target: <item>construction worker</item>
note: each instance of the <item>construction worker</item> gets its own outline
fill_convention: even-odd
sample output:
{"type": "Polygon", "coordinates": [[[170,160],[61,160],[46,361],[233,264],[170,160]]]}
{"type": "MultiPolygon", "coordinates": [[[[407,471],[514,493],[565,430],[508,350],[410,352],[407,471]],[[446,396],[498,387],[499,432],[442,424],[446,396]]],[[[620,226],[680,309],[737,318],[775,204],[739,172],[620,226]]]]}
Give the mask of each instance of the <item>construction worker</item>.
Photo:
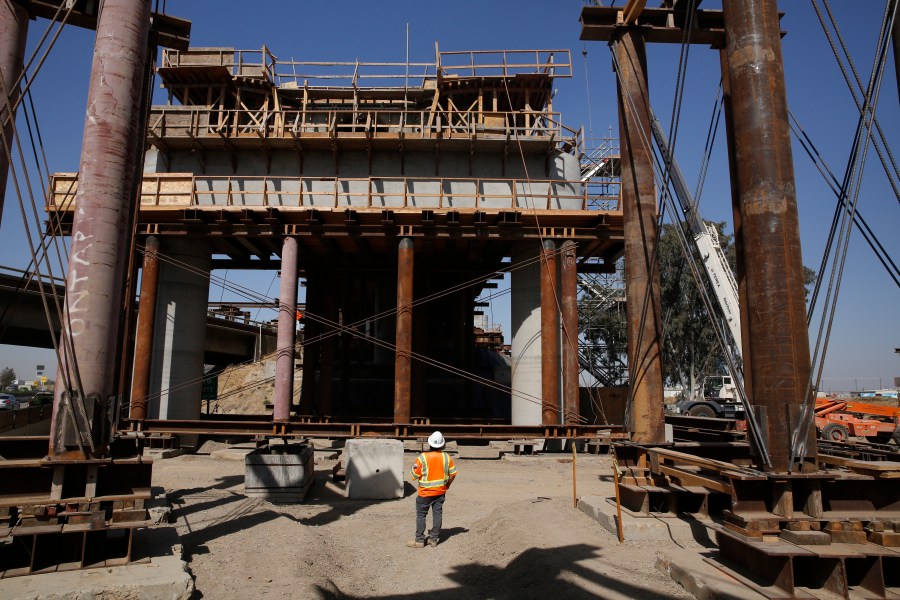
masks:
{"type": "Polygon", "coordinates": [[[443,449],[446,441],[440,431],[436,431],[427,439],[431,451],[420,453],[410,471],[412,479],[418,483],[418,494],[416,500],[416,528],[415,539],[407,542],[407,546],[413,548],[423,548],[426,544],[433,547],[438,545],[442,522],[442,512],[445,495],[456,476],[457,470],[453,460],[443,449]],[[426,519],[429,509],[433,509],[433,526],[426,541],[425,535],[426,519]]]}

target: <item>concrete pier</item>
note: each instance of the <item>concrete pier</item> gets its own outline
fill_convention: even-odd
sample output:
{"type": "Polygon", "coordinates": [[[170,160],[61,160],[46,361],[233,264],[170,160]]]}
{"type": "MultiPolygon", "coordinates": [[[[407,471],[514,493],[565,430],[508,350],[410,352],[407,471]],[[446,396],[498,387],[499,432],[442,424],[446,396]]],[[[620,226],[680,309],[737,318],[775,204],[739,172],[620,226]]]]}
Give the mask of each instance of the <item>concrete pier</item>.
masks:
{"type": "Polygon", "coordinates": [[[160,252],[161,258],[151,373],[150,399],[147,418],[156,419],[198,419],[201,411],[201,381],[203,374],[203,363],[209,283],[210,257],[203,244],[195,240],[164,239],[160,252]]]}
{"type": "Polygon", "coordinates": [[[513,257],[513,267],[524,261],[533,261],[528,265],[511,271],[511,325],[512,331],[511,354],[511,386],[512,390],[511,409],[512,425],[540,425],[542,413],[540,401],[542,385],[541,340],[541,267],[538,259],[540,250],[536,243],[521,246],[513,257]]]}

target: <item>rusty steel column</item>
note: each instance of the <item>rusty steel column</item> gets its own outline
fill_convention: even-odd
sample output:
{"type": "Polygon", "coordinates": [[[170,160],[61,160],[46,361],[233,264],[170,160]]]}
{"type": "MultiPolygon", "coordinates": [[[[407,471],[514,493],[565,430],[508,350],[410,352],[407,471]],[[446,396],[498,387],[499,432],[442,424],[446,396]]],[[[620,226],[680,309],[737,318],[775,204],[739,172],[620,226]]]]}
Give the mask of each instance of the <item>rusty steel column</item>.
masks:
{"type": "MultiPolygon", "coordinates": [[[[748,350],[750,341],[746,272],[744,264],[743,231],[740,208],[739,193],[740,187],[736,179],[737,174],[731,101],[731,94],[728,70],[727,52],[723,47],[720,51],[720,63],[723,91],[723,107],[731,190],[734,240],[736,263],[735,278],[738,285],[739,307],[741,329],[743,373],[751,372],[751,358],[748,350]]],[[[745,392],[748,398],[752,398],[752,382],[749,377],[744,377],[744,384],[745,392]]]]}
{"type": "Polygon", "coordinates": [[[546,239],[542,245],[540,266],[541,264],[541,357],[542,425],[554,425],[560,423],[560,366],[559,313],[556,294],[558,277],[557,255],[555,242],[546,239]]]}
{"type": "MultiPolygon", "coordinates": [[[[19,96],[20,87],[16,83],[22,72],[29,18],[27,9],[17,0],[0,0],[0,73],[3,79],[0,88],[0,125],[9,121],[4,128],[6,144],[13,148],[12,138],[14,127],[15,114],[9,119],[7,109],[15,104],[19,96]]],[[[0,222],[2,217],[9,164],[9,158],[6,148],[0,147],[0,222]]]]}
{"type": "Polygon", "coordinates": [[[296,326],[297,318],[298,251],[296,238],[288,236],[283,239],[281,262],[276,358],[273,421],[289,421],[294,385],[296,326]]]}
{"type": "Polygon", "coordinates": [[[900,5],[895,8],[896,12],[892,29],[892,38],[895,67],[895,77],[898,90],[898,98],[900,98],[900,5]]]}
{"type": "MultiPolygon", "coordinates": [[[[94,454],[103,455],[106,451],[100,422],[108,400],[114,393],[115,351],[120,333],[118,327],[123,295],[124,273],[127,263],[125,237],[129,232],[130,213],[133,208],[134,179],[143,148],[137,141],[144,70],[148,52],[151,0],[105,0],[98,20],[87,106],[66,290],[64,336],[70,339],[74,352],[64,366],[73,381],[76,368],[87,405],[85,429],[91,427],[96,438],[94,454]]],[[[59,455],[74,447],[73,437],[64,432],[70,428],[70,419],[61,419],[64,440],[59,446],[51,439],[50,455],[59,455]]],[[[60,419],[61,390],[57,390],[54,406],[54,419],[60,419]]]]}
{"type": "Polygon", "coordinates": [[[642,34],[633,28],[624,31],[615,44],[616,59],[620,68],[618,88],[621,176],[621,198],[624,220],[627,347],[631,393],[631,408],[628,419],[633,441],[644,443],[659,443],[664,441],[663,387],[661,353],[661,317],[659,271],[656,258],[657,219],[658,215],[653,171],[645,45],[642,34]]]}
{"type": "Polygon", "coordinates": [[[410,423],[410,410],[412,330],[413,275],[414,261],[414,244],[412,238],[405,237],[400,240],[398,257],[397,298],[395,377],[394,394],[394,423],[410,423]]]}
{"type": "MultiPolygon", "coordinates": [[[[337,336],[342,335],[334,324],[324,324],[322,330],[323,338],[320,343],[319,370],[319,384],[316,409],[320,417],[330,415],[333,411],[335,346],[338,340],[337,336]]],[[[325,283],[323,291],[323,304],[320,313],[324,318],[333,323],[339,323],[340,318],[336,296],[336,287],[340,282],[340,278],[335,276],[334,271],[328,271],[325,275],[325,283]]]]}
{"type": "Polygon", "coordinates": [[[306,268],[306,312],[308,316],[304,320],[303,328],[302,373],[301,390],[298,413],[305,416],[312,415],[316,410],[314,399],[316,392],[316,372],[318,367],[321,344],[317,339],[323,329],[317,321],[322,315],[320,308],[321,279],[320,272],[306,268]]]}
{"type": "Polygon", "coordinates": [[[576,243],[570,239],[562,243],[560,279],[562,318],[562,359],[564,423],[571,424],[576,423],[580,414],[579,400],[578,327],[576,243]]]}
{"type": "Polygon", "coordinates": [[[144,247],[144,257],[141,278],[141,288],[135,346],[131,398],[130,420],[145,420],[150,384],[150,373],[157,299],[159,268],[159,239],[152,236],[147,238],[144,247]]]}
{"type": "MultiPolygon", "coordinates": [[[[790,461],[792,432],[799,426],[802,407],[809,395],[810,361],[797,206],[796,201],[777,4],[775,0],[734,0],[724,3],[727,61],[734,144],[737,190],[740,207],[741,238],[748,305],[749,335],[743,349],[750,358],[750,370],[744,373],[751,382],[751,402],[760,412],[774,472],[786,472],[790,461]]],[[[810,422],[808,441],[810,462],[815,466],[815,429],[810,422]]]]}

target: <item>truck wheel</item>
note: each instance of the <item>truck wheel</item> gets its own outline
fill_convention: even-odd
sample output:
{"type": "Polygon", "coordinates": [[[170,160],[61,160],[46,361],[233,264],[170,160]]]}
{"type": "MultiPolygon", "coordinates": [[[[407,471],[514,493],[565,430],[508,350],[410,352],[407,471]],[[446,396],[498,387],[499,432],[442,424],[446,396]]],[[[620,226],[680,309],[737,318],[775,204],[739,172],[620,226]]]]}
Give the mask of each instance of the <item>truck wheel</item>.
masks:
{"type": "Polygon", "coordinates": [[[900,446],[900,426],[898,426],[894,431],[892,435],[892,439],[894,443],[900,446]]]}
{"type": "Polygon", "coordinates": [[[838,423],[829,423],[822,429],[821,438],[828,441],[842,442],[846,442],[849,437],[849,431],[847,427],[838,423]]]}
{"type": "Polygon", "coordinates": [[[717,416],[713,408],[707,405],[702,404],[698,404],[689,409],[688,412],[689,416],[706,417],[713,418],[717,416]]]}
{"type": "Polygon", "coordinates": [[[883,432],[873,436],[866,436],[866,438],[869,442],[879,444],[889,444],[893,436],[893,433],[887,433],[883,432]]]}

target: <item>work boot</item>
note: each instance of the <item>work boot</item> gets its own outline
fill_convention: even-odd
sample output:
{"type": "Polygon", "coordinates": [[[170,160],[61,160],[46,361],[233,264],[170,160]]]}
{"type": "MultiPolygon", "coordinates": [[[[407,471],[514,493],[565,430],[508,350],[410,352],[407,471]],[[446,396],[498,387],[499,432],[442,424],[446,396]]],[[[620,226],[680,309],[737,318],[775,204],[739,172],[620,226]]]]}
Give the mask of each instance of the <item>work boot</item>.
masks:
{"type": "Polygon", "coordinates": [[[440,541],[436,538],[429,538],[427,541],[427,545],[432,547],[436,547],[440,541]]]}
{"type": "Polygon", "coordinates": [[[424,548],[425,546],[425,542],[421,541],[413,540],[409,540],[406,545],[411,548],[424,548]]]}

